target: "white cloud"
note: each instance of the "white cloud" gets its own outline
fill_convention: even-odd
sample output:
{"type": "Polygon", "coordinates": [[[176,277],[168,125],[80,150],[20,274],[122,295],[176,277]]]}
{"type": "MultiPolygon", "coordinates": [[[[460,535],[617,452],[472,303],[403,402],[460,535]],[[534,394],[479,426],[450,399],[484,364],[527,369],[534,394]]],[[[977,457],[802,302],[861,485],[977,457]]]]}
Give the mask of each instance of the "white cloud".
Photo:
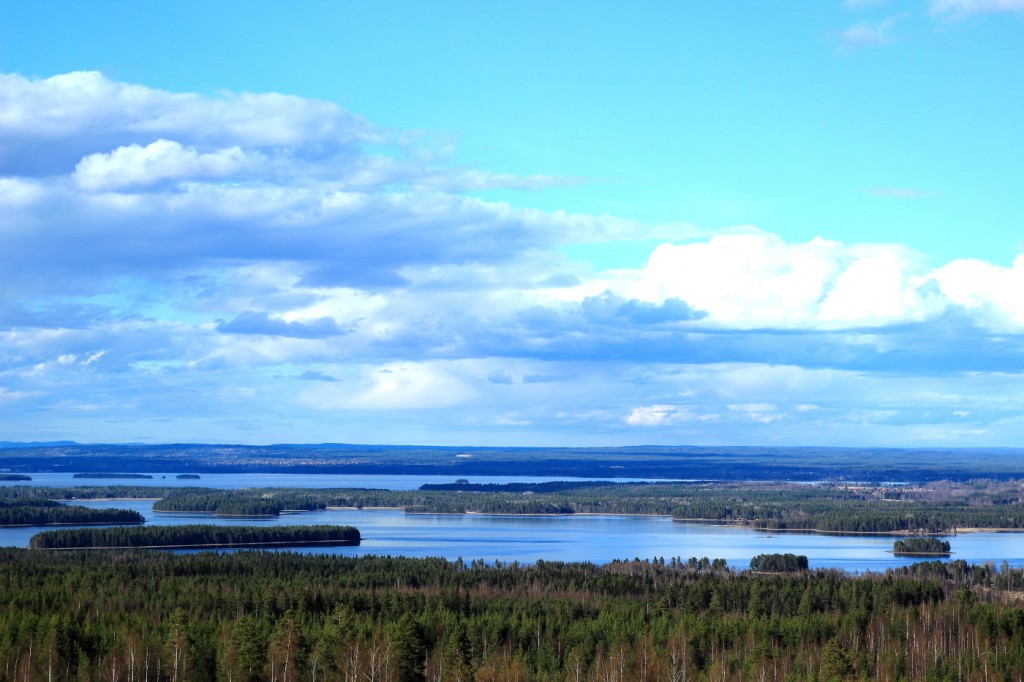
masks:
{"type": "Polygon", "coordinates": [[[16,74],[0,74],[0,141],[10,141],[12,137],[63,139],[85,136],[111,137],[147,135],[150,139],[169,137],[194,141],[262,146],[291,145],[322,141],[373,139],[377,134],[360,119],[331,103],[275,93],[256,94],[223,92],[211,97],[193,93],[172,93],[139,85],[115,82],[96,72],[73,72],[44,79],[29,79],[16,74]]]}
{"type": "Polygon", "coordinates": [[[90,353],[81,363],[84,366],[88,366],[93,364],[99,361],[107,352],[106,350],[101,350],[90,353]]]}
{"type": "Polygon", "coordinates": [[[657,404],[634,408],[624,421],[629,425],[649,427],[654,426],[664,426],[698,419],[687,408],[671,405],[657,404]]]}
{"type": "Polygon", "coordinates": [[[304,399],[309,405],[322,409],[366,410],[385,410],[442,409],[461,404],[473,397],[474,391],[466,382],[437,363],[397,362],[367,369],[360,382],[361,386],[355,389],[347,384],[339,387],[329,385],[313,387],[304,393],[304,399]]]}
{"type": "Polygon", "coordinates": [[[551,302],[581,301],[611,294],[639,304],[658,305],[677,299],[699,313],[686,322],[687,328],[823,330],[878,329],[939,319],[954,307],[960,307],[976,325],[995,331],[1024,331],[1024,256],[1017,258],[1010,269],[986,262],[959,260],[930,270],[923,256],[896,244],[849,244],[817,238],[805,243],[787,243],[775,234],[750,229],[683,244],[663,244],[655,248],[644,267],[614,270],[583,278],[579,285],[538,292],[538,296],[551,302]]]}
{"type": "Polygon", "coordinates": [[[1020,359],[1016,334],[1024,329],[1024,257],[1008,268],[979,261],[955,261],[934,269],[921,255],[895,244],[847,244],[822,237],[798,244],[750,227],[713,232],[679,222],[652,226],[614,216],[533,210],[461,195],[461,191],[499,186],[529,189],[576,180],[435,166],[436,159],[389,149],[390,156],[367,151],[380,133],[334,105],[281,96],[176,94],[112,82],[97,74],[71,74],[51,79],[0,78],[0,274],[0,380],[8,400],[0,425],[33,423],[36,430],[74,426],[75,395],[89,395],[97,424],[125,423],[123,438],[134,440],[139,427],[170,435],[168,424],[188,424],[220,439],[271,440],[275,423],[302,424],[305,439],[410,439],[416,433],[472,437],[529,423],[530,439],[646,442],[654,433],[706,442],[727,423],[731,440],[762,439],[768,423],[804,442],[829,438],[879,439],[933,407],[970,413],[972,428],[1020,410],[1021,378],[992,374],[1020,359]],[[564,245],[663,240],[642,267],[594,273],[564,245]],[[933,378],[934,367],[954,377],[933,378]]]}
{"type": "Polygon", "coordinates": [[[170,140],[160,139],[144,147],[135,144],[119,148],[109,153],[94,153],[83,158],[75,167],[74,178],[79,185],[88,189],[109,189],[137,185],[148,185],[159,181],[210,177],[221,178],[236,174],[243,168],[264,162],[265,158],[260,154],[247,153],[237,146],[208,153],[200,153],[193,147],[183,147],[180,143],[170,140]]]}
{"type": "Polygon", "coordinates": [[[995,331],[1020,331],[1024,326],[1024,255],[1016,257],[1010,269],[982,261],[970,259],[956,260],[934,271],[930,276],[937,282],[942,293],[951,303],[965,308],[984,326],[995,331]]]}
{"type": "Polygon", "coordinates": [[[8,178],[0,177],[0,205],[4,205],[10,209],[24,208],[38,201],[44,194],[44,190],[37,182],[16,178],[8,178]]]}
{"type": "Polygon", "coordinates": [[[925,282],[919,256],[897,245],[848,245],[819,238],[800,244],[788,244],[776,235],[748,229],[745,233],[719,235],[706,241],[683,244],[664,244],[656,248],[642,269],[613,271],[558,295],[583,298],[608,289],[623,298],[659,304],[669,299],[680,299],[694,309],[709,314],[696,325],[733,328],[830,329],[881,326],[925,319],[943,312],[943,302],[919,290],[925,282]]]}

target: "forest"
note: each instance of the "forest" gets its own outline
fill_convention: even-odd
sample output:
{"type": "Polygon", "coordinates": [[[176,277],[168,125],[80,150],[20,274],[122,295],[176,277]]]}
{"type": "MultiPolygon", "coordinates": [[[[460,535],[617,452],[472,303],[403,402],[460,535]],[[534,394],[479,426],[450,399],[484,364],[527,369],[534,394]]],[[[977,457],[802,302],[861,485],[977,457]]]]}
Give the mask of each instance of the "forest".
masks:
{"type": "Polygon", "coordinates": [[[619,561],[604,565],[540,562],[530,565],[378,557],[348,558],[265,552],[174,554],[137,550],[68,552],[0,548],[0,678],[7,680],[229,680],[406,682],[415,680],[665,682],[697,680],[1015,680],[1024,674],[1024,613],[1014,594],[1024,586],[1024,571],[958,562],[925,562],[883,574],[848,575],[834,569],[766,574],[730,571],[723,561],[668,559],[619,561]]]}
{"type": "Polygon", "coordinates": [[[322,525],[310,526],[218,526],[206,524],[189,525],[66,529],[40,532],[30,539],[29,547],[35,549],[114,548],[145,548],[168,547],[180,549],[186,548],[233,547],[237,548],[275,546],[332,545],[357,545],[361,542],[359,530],[349,526],[322,525]]]}

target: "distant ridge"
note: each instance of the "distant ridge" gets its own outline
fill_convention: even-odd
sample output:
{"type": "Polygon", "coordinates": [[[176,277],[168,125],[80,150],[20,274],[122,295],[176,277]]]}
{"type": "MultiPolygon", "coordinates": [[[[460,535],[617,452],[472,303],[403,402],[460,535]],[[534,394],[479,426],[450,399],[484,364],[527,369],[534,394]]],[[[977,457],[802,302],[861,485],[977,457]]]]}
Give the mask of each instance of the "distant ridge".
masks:
{"type": "Polygon", "coordinates": [[[57,447],[76,446],[80,444],[75,441],[58,441],[34,442],[0,441],[0,449],[32,448],[43,447],[57,447]]]}

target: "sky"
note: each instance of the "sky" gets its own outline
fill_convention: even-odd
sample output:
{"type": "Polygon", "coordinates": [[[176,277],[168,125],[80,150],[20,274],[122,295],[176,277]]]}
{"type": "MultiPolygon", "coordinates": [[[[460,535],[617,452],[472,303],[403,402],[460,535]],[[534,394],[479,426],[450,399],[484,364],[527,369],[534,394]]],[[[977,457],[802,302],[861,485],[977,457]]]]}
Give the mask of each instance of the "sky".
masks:
{"type": "Polygon", "coordinates": [[[654,444],[940,447],[1021,446],[1024,437],[1024,0],[827,0],[704,2],[179,2],[0,2],[0,441],[350,443],[558,446],[654,444]]]}

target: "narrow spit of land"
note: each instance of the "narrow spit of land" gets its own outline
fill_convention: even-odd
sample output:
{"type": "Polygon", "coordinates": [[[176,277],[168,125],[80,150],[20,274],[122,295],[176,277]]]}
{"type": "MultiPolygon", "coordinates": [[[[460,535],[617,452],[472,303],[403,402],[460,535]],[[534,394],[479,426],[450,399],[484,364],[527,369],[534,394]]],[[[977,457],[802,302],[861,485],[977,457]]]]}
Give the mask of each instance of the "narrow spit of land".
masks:
{"type": "Polygon", "coordinates": [[[252,548],[282,546],[292,547],[313,545],[332,546],[358,545],[362,539],[357,528],[349,526],[279,526],[265,527],[243,526],[221,526],[196,524],[176,526],[154,526],[127,528],[68,529],[41,532],[32,537],[29,544],[30,549],[103,549],[124,548],[147,549],[185,549],[252,548]]]}
{"type": "Polygon", "coordinates": [[[114,508],[98,509],[65,504],[49,499],[16,499],[12,500],[0,500],[0,527],[23,526],[76,525],[97,525],[142,524],[144,520],[143,516],[135,511],[114,508]]]}

